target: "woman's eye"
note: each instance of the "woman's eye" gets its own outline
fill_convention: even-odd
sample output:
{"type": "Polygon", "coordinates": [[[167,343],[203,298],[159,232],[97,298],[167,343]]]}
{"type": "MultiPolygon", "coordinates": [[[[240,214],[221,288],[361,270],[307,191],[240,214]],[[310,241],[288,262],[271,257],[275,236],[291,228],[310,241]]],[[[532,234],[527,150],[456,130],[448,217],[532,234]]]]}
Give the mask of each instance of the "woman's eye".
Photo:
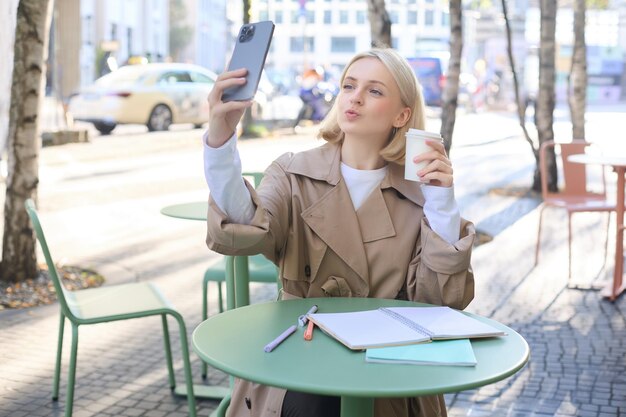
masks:
{"type": "Polygon", "coordinates": [[[348,84],[344,84],[343,87],[343,89],[352,89],[353,87],[352,85],[348,84]]]}
{"type": "Polygon", "coordinates": [[[370,92],[375,95],[378,95],[382,96],[382,92],[380,90],[372,89],[371,88],[370,92]]]}

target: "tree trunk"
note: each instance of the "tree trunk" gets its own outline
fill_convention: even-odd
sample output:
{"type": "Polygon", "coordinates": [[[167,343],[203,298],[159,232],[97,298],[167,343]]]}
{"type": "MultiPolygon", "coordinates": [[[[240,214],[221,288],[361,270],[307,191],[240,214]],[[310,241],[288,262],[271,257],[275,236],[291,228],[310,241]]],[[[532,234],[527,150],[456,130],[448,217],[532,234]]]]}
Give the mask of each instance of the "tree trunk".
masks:
{"type": "Polygon", "coordinates": [[[24,208],[24,201],[29,198],[36,198],[38,182],[38,158],[40,143],[38,128],[39,122],[38,118],[41,99],[44,93],[45,79],[45,65],[53,2],[49,0],[21,0],[18,6],[14,53],[14,60],[8,142],[8,172],[4,212],[4,229],[2,261],[0,271],[0,279],[4,281],[20,281],[37,276],[37,268],[34,231],[24,208]]]}
{"type": "MultiPolygon", "coordinates": [[[[557,2],[553,0],[540,0],[541,22],[540,32],[539,69],[539,86],[535,114],[535,122],[538,131],[539,145],[543,143],[554,139],[553,122],[553,114],[555,106],[555,37],[557,2]]],[[[547,161],[548,174],[547,182],[549,190],[557,192],[557,173],[556,160],[552,152],[547,161]]],[[[532,190],[541,191],[541,183],[539,167],[536,167],[532,190]]]]}
{"type": "Polygon", "coordinates": [[[251,11],[251,0],[243,0],[243,24],[248,24],[250,23],[251,11]]]}
{"type": "Polygon", "coordinates": [[[452,140],[456,116],[458,96],[461,59],[463,45],[462,32],[462,7],[461,0],[450,0],[449,4],[450,18],[450,58],[447,71],[446,82],[443,93],[442,112],[442,122],[440,132],[444,140],[444,145],[447,153],[449,154],[452,144],[452,140]]]}
{"type": "Polygon", "coordinates": [[[368,16],[370,24],[371,40],[371,47],[391,47],[392,43],[391,36],[391,22],[385,6],[385,0],[368,0],[368,16]]]}
{"type": "Polygon", "coordinates": [[[513,78],[513,83],[517,112],[519,123],[524,135],[525,139],[531,148],[536,161],[536,166],[539,166],[539,150],[531,139],[525,124],[526,105],[526,101],[520,97],[519,84],[513,52],[512,43],[511,28],[506,0],[501,1],[505,24],[507,43],[507,52],[513,78]]]}
{"type": "Polygon", "coordinates": [[[585,23],[586,7],[585,0],[576,0],[573,2],[574,12],[574,44],[570,74],[568,78],[568,100],[570,109],[572,125],[572,133],[574,139],[585,139],[585,110],[586,106],[587,72],[586,48],[585,35],[585,23]]]}

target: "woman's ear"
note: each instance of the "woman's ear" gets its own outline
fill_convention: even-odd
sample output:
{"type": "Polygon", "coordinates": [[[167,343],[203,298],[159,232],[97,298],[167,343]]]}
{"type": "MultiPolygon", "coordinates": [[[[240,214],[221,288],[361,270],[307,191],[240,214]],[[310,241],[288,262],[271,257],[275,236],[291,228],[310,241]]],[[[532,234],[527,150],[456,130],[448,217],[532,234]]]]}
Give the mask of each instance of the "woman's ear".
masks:
{"type": "Polygon", "coordinates": [[[409,120],[411,116],[412,112],[411,108],[409,107],[405,107],[398,115],[394,121],[393,126],[397,128],[400,128],[404,126],[409,120]]]}

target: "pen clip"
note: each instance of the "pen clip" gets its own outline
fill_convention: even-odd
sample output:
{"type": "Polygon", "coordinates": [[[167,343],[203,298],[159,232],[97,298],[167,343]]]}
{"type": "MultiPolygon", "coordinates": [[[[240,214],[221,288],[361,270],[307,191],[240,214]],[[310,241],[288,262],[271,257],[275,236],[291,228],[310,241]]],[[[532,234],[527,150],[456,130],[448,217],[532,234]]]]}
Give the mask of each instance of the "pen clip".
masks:
{"type": "Polygon", "coordinates": [[[318,306],[317,305],[313,305],[305,314],[299,316],[298,319],[298,327],[303,327],[307,324],[308,320],[308,315],[314,313],[318,310],[318,306]]]}

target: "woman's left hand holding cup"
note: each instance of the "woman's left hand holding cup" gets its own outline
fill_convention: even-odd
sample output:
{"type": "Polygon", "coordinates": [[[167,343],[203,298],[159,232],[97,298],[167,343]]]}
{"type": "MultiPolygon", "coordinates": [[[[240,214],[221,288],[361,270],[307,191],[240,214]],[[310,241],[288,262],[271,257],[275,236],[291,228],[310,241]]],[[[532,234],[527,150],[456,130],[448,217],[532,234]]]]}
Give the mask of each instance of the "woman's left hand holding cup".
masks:
{"type": "Polygon", "coordinates": [[[423,161],[430,161],[427,166],[418,172],[421,181],[433,185],[443,187],[451,187],[453,184],[453,170],[451,162],[446,154],[443,142],[427,139],[426,142],[432,149],[432,150],[417,156],[413,159],[415,163],[423,161]]]}

